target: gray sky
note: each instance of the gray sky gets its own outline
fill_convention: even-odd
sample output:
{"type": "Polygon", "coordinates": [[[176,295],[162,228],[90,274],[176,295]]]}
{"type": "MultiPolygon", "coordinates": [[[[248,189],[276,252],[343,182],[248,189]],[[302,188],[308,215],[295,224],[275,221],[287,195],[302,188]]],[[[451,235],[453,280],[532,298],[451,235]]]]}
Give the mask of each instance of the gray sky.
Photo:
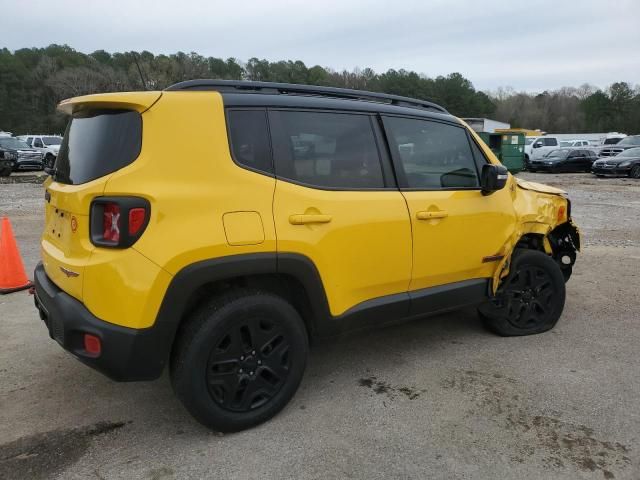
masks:
{"type": "Polygon", "coordinates": [[[353,0],[290,1],[144,0],[76,1],[0,0],[1,24],[0,45],[13,50],[25,47],[41,47],[52,43],[65,44],[86,53],[101,49],[109,51],[148,50],[154,53],[197,52],[205,56],[234,57],[244,61],[253,56],[273,60],[303,60],[308,67],[317,64],[339,70],[370,67],[379,72],[392,68],[414,70],[432,77],[458,71],[483,90],[509,85],[518,90],[538,91],[588,83],[604,87],[615,81],[640,82],[640,0],[582,0],[528,1],[471,0],[375,1],[353,0]]]}

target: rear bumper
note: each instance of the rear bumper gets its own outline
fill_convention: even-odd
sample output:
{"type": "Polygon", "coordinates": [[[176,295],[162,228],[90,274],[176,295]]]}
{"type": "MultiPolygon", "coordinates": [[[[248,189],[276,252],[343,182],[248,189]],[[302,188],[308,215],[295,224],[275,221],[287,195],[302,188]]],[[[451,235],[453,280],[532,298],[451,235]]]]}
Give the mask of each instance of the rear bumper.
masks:
{"type": "Polygon", "coordinates": [[[168,359],[170,346],[174,331],[160,324],[146,329],[133,329],[115,325],[101,320],[90,313],[83,304],[60,289],[47,276],[42,263],[39,263],[34,272],[35,296],[35,303],[42,319],[47,326],[50,337],[81,361],[116,381],[154,380],[160,376],[168,359]],[[92,355],[84,349],[84,332],[100,337],[102,347],[100,356],[92,355]]]}

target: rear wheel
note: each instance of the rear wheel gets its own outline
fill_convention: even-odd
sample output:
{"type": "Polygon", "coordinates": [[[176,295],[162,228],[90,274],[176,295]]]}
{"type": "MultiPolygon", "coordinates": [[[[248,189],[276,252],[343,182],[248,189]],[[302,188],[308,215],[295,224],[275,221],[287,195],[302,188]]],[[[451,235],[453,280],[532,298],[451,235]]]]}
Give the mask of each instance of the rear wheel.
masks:
{"type": "Polygon", "coordinates": [[[517,250],[513,256],[509,275],[503,281],[493,299],[480,307],[478,311],[487,328],[501,336],[515,336],[541,333],[554,327],[562,313],[565,301],[565,281],[562,271],[556,262],[543,252],[532,250],[517,250]]]}
{"type": "Polygon", "coordinates": [[[6,177],[11,175],[12,169],[11,167],[6,167],[2,169],[0,169],[0,177],[6,177]]]}
{"type": "Polygon", "coordinates": [[[636,165],[631,169],[630,173],[630,177],[638,179],[640,179],[640,165],[636,165]]]}
{"type": "Polygon", "coordinates": [[[291,305],[281,298],[271,294],[248,290],[242,290],[214,298],[195,312],[179,335],[171,365],[171,377],[174,391],[190,413],[202,424],[216,431],[227,432],[239,431],[259,424],[271,418],[287,404],[297,390],[305,369],[308,350],[307,334],[301,317],[291,305]]]}

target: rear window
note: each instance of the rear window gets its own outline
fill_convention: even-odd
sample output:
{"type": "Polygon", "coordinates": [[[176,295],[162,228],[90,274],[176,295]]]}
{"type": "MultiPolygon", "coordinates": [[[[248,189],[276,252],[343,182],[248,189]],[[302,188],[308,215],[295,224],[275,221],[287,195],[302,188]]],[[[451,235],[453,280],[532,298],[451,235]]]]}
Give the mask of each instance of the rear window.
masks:
{"type": "Polygon", "coordinates": [[[76,114],[68,124],[55,165],[54,180],[67,184],[82,184],[114,172],[133,162],[140,153],[142,137],[142,121],[141,116],[138,112],[125,110],[100,110],[76,114]]]}

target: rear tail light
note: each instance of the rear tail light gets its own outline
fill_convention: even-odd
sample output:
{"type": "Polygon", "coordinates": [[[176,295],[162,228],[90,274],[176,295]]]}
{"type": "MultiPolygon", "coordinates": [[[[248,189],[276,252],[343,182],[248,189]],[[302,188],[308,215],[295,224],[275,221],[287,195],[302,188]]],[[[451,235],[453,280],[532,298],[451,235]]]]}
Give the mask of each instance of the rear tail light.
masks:
{"type": "Polygon", "coordinates": [[[147,212],[144,208],[138,208],[132,208],[129,212],[129,220],[128,231],[129,235],[136,235],[143,227],[145,225],[147,212]]]}
{"type": "Polygon", "coordinates": [[[102,237],[105,241],[118,243],[120,239],[120,206],[116,203],[105,203],[103,209],[103,230],[102,237]]]}
{"type": "Polygon", "coordinates": [[[134,244],[140,237],[146,228],[150,217],[150,204],[146,199],[135,197],[98,197],[91,203],[90,222],[90,235],[92,243],[97,246],[116,248],[127,248],[134,244]]]}

